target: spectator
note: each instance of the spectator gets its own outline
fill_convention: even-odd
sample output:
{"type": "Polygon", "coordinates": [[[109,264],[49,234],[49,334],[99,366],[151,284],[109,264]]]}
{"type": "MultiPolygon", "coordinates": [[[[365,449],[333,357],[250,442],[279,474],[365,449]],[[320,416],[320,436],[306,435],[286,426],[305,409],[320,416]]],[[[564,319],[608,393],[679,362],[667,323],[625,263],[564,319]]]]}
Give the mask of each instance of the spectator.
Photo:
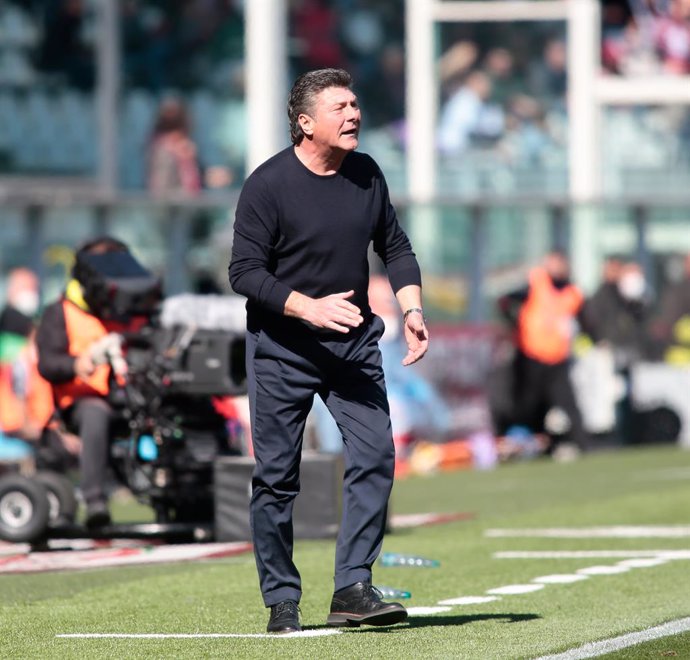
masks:
{"type": "Polygon", "coordinates": [[[58,73],[65,76],[69,84],[80,89],[92,89],[94,82],[94,54],[84,45],[82,38],[82,30],[86,18],[87,10],[83,0],[52,0],[47,3],[44,13],[43,40],[40,46],[38,64],[41,69],[49,73],[58,73]]]}
{"type": "Polygon", "coordinates": [[[573,449],[581,451],[587,444],[581,415],[570,378],[571,343],[575,333],[576,319],[583,302],[583,294],[569,280],[569,264],[566,256],[557,250],[546,255],[541,266],[530,271],[528,287],[502,297],[498,303],[505,317],[515,325],[517,350],[514,363],[513,386],[514,423],[524,425],[536,432],[544,430],[547,413],[555,420],[561,416],[552,415],[552,410],[567,414],[567,423],[556,429],[549,423],[552,437],[551,452],[557,455],[568,455],[558,447],[559,441],[554,437],[563,435],[573,449]]]}
{"type": "MultiPolygon", "coordinates": [[[[6,304],[0,315],[0,333],[12,335],[21,338],[22,344],[29,335],[33,327],[33,321],[38,311],[40,301],[38,277],[30,270],[26,268],[18,268],[10,272],[8,279],[6,298],[6,304]]],[[[4,354],[4,345],[0,354],[4,354]]],[[[11,341],[8,337],[7,341],[11,341]]]]}
{"type": "Polygon", "coordinates": [[[449,156],[458,155],[465,151],[475,138],[495,139],[501,136],[503,129],[503,115],[501,109],[490,103],[492,88],[491,79],[482,71],[476,70],[471,73],[457,91],[451,95],[442,109],[438,132],[438,144],[442,153],[449,156]]]}
{"type": "Polygon", "coordinates": [[[581,315],[582,329],[597,344],[603,343],[611,347],[614,352],[616,367],[620,369],[626,369],[647,354],[648,347],[647,334],[647,324],[651,311],[652,302],[649,289],[641,266],[633,261],[626,261],[616,255],[605,260],[602,283],[595,293],[585,303],[581,315]]]}
{"type": "Polygon", "coordinates": [[[684,75],[690,72],[690,3],[685,0],[670,0],[668,11],[656,18],[654,33],[654,43],[662,62],[663,72],[671,74],[684,75]]]}
{"type": "Polygon", "coordinates": [[[564,108],[567,88],[567,51],[564,39],[554,38],[549,40],[544,48],[542,57],[534,61],[529,72],[529,82],[530,90],[533,95],[549,105],[556,105],[560,108],[564,108]]]}
{"type": "Polygon", "coordinates": [[[612,366],[611,376],[617,375],[622,381],[624,389],[615,405],[614,436],[621,442],[634,436],[634,430],[631,426],[633,416],[631,396],[631,373],[635,364],[650,354],[650,344],[648,332],[648,321],[651,314],[652,300],[643,270],[638,263],[613,256],[605,261],[602,284],[592,297],[585,302],[581,315],[582,329],[598,347],[606,351],[612,366]]]}
{"type": "Polygon", "coordinates": [[[123,67],[127,83],[133,87],[142,87],[155,91],[163,89],[172,82],[177,82],[172,67],[176,48],[173,37],[175,13],[172,7],[166,8],[165,12],[150,6],[144,7],[136,0],[122,0],[120,13],[123,67]]]}
{"type": "Polygon", "coordinates": [[[515,165],[529,168],[544,165],[545,156],[549,148],[553,147],[553,141],[547,129],[544,111],[540,103],[530,96],[522,95],[516,95],[511,100],[507,109],[506,118],[506,131],[501,143],[501,148],[508,156],[511,163],[515,165]]]}
{"type": "Polygon", "coordinates": [[[439,60],[438,65],[440,81],[446,95],[455,91],[459,83],[465,78],[477,61],[478,55],[478,48],[472,41],[457,41],[443,53],[439,60]]]}
{"type": "Polygon", "coordinates": [[[161,104],[149,143],[148,152],[148,162],[149,166],[148,187],[151,192],[160,195],[171,193],[193,196],[201,191],[201,177],[196,146],[190,136],[190,124],[188,114],[181,101],[172,97],[164,100],[161,104]]]}
{"type": "Polygon", "coordinates": [[[507,106],[513,97],[519,93],[524,93],[520,80],[515,71],[515,62],[512,54],[507,48],[497,47],[489,50],[484,57],[483,62],[483,69],[490,78],[492,85],[492,100],[496,103],[503,107],[507,106]]]}
{"type": "Polygon", "coordinates": [[[363,98],[368,102],[363,110],[366,115],[368,124],[373,127],[387,125],[404,120],[405,112],[405,58],[403,48],[397,44],[388,44],[381,53],[378,65],[378,71],[360,86],[363,98]]]}
{"type": "Polygon", "coordinates": [[[324,0],[298,0],[292,14],[292,20],[294,27],[294,35],[299,44],[299,68],[304,70],[329,67],[338,68],[344,64],[344,55],[340,45],[338,16],[334,9],[324,0]]]}

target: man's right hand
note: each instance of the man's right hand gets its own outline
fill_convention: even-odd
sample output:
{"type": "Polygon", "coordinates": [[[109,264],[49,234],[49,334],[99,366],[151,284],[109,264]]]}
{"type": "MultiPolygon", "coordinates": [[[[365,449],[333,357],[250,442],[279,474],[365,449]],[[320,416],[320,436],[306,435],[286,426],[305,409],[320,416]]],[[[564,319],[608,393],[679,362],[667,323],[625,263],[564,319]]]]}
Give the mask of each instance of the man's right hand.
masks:
{"type": "Polygon", "coordinates": [[[354,295],[354,290],[338,293],[315,299],[293,291],[288,298],[285,304],[285,314],[299,319],[316,328],[332,330],[345,334],[363,323],[363,318],[358,307],[346,300],[354,295]]]}
{"type": "Polygon", "coordinates": [[[74,364],[75,375],[84,380],[91,376],[94,372],[96,367],[88,351],[87,351],[76,357],[74,364]]]}

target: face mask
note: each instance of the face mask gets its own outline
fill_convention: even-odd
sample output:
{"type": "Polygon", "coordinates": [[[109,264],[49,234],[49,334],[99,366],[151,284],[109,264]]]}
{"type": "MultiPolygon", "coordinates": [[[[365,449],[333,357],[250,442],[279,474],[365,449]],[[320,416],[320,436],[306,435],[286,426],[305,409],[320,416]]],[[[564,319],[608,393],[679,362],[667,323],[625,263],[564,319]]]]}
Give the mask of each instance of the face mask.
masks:
{"type": "Polygon", "coordinates": [[[629,273],[621,277],[618,284],[618,290],[622,297],[628,300],[638,300],[642,298],[646,287],[644,276],[640,273],[629,273]]]}
{"type": "Polygon", "coordinates": [[[29,290],[25,290],[18,293],[13,299],[12,306],[27,317],[33,317],[38,310],[40,300],[37,292],[29,290]]]}
{"type": "Polygon", "coordinates": [[[566,277],[555,278],[551,278],[553,286],[557,289],[562,289],[569,285],[570,283],[568,278],[566,277]]]}

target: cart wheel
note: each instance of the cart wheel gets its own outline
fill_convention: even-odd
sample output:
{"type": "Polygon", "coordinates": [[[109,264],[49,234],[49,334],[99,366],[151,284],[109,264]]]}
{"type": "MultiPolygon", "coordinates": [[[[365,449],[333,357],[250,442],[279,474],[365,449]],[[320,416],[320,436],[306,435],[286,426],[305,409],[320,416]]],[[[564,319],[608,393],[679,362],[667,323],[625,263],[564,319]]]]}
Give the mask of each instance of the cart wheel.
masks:
{"type": "Polygon", "coordinates": [[[49,505],[46,488],[40,483],[20,475],[13,474],[0,478],[0,539],[12,542],[34,542],[43,537],[47,529],[49,517],[49,505]]]}
{"type": "Polygon", "coordinates": [[[49,521],[51,525],[73,522],[76,516],[78,505],[73,486],[69,479],[59,473],[48,471],[39,471],[34,475],[34,480],[40,483],[46,488],[49,505],[49,521]]]}

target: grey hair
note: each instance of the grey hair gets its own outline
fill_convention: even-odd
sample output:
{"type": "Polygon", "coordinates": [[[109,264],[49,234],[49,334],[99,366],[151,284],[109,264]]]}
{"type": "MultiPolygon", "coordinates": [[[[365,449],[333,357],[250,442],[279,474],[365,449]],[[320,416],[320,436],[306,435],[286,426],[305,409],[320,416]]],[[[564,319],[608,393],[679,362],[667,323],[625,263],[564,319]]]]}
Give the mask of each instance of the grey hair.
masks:
{"type": "Polygon", "coordinates": [[[353,83],[351,75],[346,70],[331,68],[327,68],[309,71],[299,76],[292,87],[288,100],[287,109],[292,143],[297,145],[302,142],[304,135],[298,120],[300,114],[310,114],[313,110],[316,96],[325,89],[332,87],[340,87],[350,89],[353,83]]]}

